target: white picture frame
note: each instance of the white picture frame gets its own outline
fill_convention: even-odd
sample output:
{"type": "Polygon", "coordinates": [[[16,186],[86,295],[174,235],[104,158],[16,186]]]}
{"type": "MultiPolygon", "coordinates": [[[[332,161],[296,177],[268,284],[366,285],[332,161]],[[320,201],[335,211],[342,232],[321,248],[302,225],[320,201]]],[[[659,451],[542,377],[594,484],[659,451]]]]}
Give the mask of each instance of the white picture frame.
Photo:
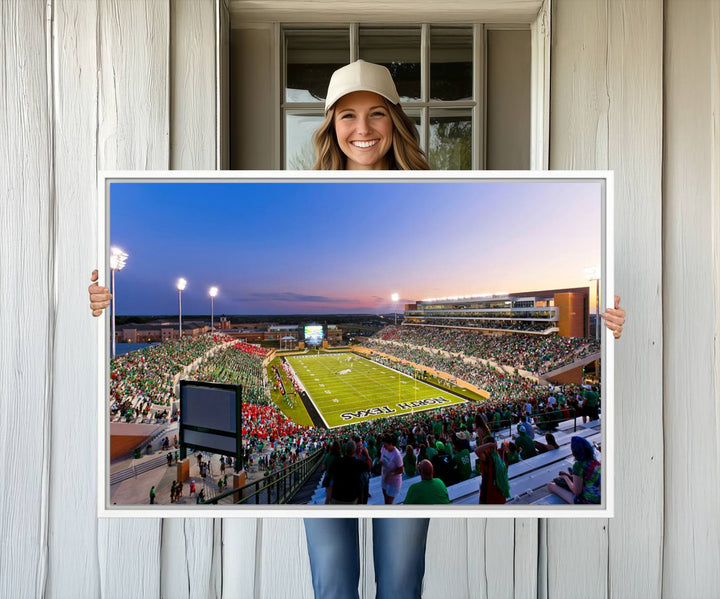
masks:
{"type": "MultiPolygon", "coordinates": [[[[109,465],[109,371],[110,310],[106,310],[97,325],[97,343],[100,357],[97,375],[98,409],[97,419],[98,461],[98,517],[131,517],[135,518],[180,517],[184,518],[233,517],[271,517],[286,518],[309,517],[352,517],[533,518],[613,517],[614,513],[614,364],[613,337],[608,329],[601,327],[602,353],[602,503],[598,505],[528,505],[476,506],[458,505],[413,507],[400,505],[382,506],[368,505],[353,507],[330,505],[269,505],[265,506],[179,505],[152,506],[146,505],[113,505],[110,500],[109,465]]],[[[108,281],[110,240],[110,184],[117,182],[236,182],[240,184],[249,182],[296,183],[321,184],[326,182],[354,184],[369,182],[508,182],[557,182],[598,181],[603,189],[598,200],[601,204],[601,307],[613,307],[614,288],[613,233],[613,173],[609,171],[376,171],[372,172],[328,171],[293,172],[283,171],[104,171],[98,173],[98,194],[99,202],[97,263],[103,280],[108,281]]]]}

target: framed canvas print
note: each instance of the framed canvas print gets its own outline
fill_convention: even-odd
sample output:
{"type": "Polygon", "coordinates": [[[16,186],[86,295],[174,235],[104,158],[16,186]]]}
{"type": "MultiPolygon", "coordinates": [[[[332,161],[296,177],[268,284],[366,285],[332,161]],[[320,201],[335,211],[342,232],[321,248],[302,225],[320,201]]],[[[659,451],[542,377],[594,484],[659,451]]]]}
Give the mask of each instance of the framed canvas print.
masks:
{"type": "Polygon", "coordinates": [[[612,172],[190,172],[100,172],[99,268],[114,297],[99,324],[98,423],[98,513],[105,517],[421,517],[609,517],[613,515],[613,339],[600,314],[613,305],[612,172]]]}

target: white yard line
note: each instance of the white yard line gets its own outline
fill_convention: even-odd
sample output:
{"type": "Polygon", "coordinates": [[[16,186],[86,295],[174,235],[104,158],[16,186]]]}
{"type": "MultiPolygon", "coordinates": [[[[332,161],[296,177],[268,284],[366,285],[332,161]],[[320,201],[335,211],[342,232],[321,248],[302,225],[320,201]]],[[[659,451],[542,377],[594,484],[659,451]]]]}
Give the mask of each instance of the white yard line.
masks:
{"type": "Polygon", "coordinates": [[[460,396],[456,394],[451,391],[440,389],[434,386],[414,378],[406,374],[391,368],[383,364],[362,357],[360,358],[367,361],[380,367],[385,368],[393,372],[405,377],[418,383],[418,382],[425,386],[436,390],[442,392],[452,395],[460,400],[464,403],[467,403],[467,399],[460,396]]]}
{"type": "MultiPolygon", "coordinates": [[[[387,368],[394,375],[399,375],[404,376],[419,385],[424,389],[425,393],[421,393],[421,395],[427,394],[429,396],[440,394],[444,397],[451,397],[454,401],[453,405],[460,403],[467,403],[464,399],[448,391],[444,391],[402,373],[389,368],[375,362],[364,360],[365,365],[358,374],[370,380],[369,388],[374,389],[387,389],[390,397],[389,400],[395,401],[394,397],[396,392],[394,381],[390,386],[382,381],[372,378],[369,373],[362,369],[367,368],[371,370],[375,370],[374,366],[387,368]]],[[[414,397],[404,398],[404,390],[401,391],[398,403],[414,401],[414,397]]],[[[345,403],[343,406],[346,410],[332,411],[328,412],[334,415],[350,409],[356,405],[345,403]]],[[[425,409],[435,409],[439,406],[431,406],[425,409]]],[[[421,397],[417,399],[426,399],[429,397],[421,397]]],[[[363,407],[364,404],[359,404],[358,407],[363,407]]],[[[349,385],[354,389],[357,387],[349,385]]],[[[397,380],[395,376],[391,377],[397,380]]]]}
{"type": "MultiPolygon", "coordinates": [[[[352,390],[355,394],[359,394],[369,402],[370,398],[364,394],[352,385],[346,381],[336,378],[336,380],[352,390]]],[[[324,369],[335,377],[338,376],[324,364],[320,364],[324,369]]],[[[335,358],[335,356],[332,357],[335,358]]]]}
{"type": "MultiPolygon", "coordinates": [[[[345,390],[337,393],[347,393],[348,388],[354,396],[361,396],[363,399],[362,403],[358,403],[358,407],[367,407],[367,405],[373,401],[370,397],[366,395],[355,386],[344,380],[340,380],[331,369],[328,368],[326,364],[322,363],[321,365],[326,371],[334,376],[333,383],[337,382],[341,384],[340,386],[345,388],[345,390]]],[[[331,416],[336,416],[342,413],[353,409],[355,406],[354,402],[350,402],[344,401],[338,410],[333,410],[331,406],[329,406],[324,410],[331,416]]],[[[333,356],[335,361],[340,356],[333,356]]],[[[338,367],[343,363],[337,362],[338,367]]],[[[346,426],[342,424],[336,426],[346,426]]],[[[313,404],[317,406],[313,400],[313,404]]]]}
{"type": "MultiPolygon", "coordinates": [[[[390,394],[390,401],[395,401],[395,386],[400,376],[404,377],[418,385],[431,395],[433,393],[454,400],[448,407],[468,402],[464,398],[451,392],[440,389],[413,377],[384,365],[359,356],[360,371],[354,372],[369,381],[367,390],[390,394]],[[365,369],[374,370],[374,367],[384,368],[390,372],[393,379],[391,384],[372,377],[365,369]]],[[[333,385],[340,383],[341,390],[337,394],[350,393],[358,398],[358,402],[344,400],[337,410],[329,405],[323,410],[328,416],[337,417],[342,413],[367,407],[372,402],[369,396],[361,391],[362,387],[357,387],[345,380],[341,380],[326,363],[331,356],[325,355],[317,362],[328,374],[332,375],[332,383],[324,383],[333,385]]],[[[328,429],[339,428],[360,422],[438,409],[445,406],[432,405],[398,413],[363,418],[353,422],[346,422],[333,426],[329,425],[323,413],[308,391],[305,384],[307,393],[328,429]]],[[[346,361],[341,361],[342,356],[353,355],[357,354],[332,355],[333,364],[339,367],[344,367],[346,361]]],[[[415,401],[412,397],[404,399],[402,390],[398,402],[406,402],[415,401]]]]}
{"type": "MultiPolygon", "coordinates": [[[[327,428],[331,428],[327,421],[326,421],[322,412],[318,407],[318,406],[305,386],[306,385],[302,385],[303,389],[306,394],[315,408],[318,414],[327,428]]],[[[293,368],[293,370],[297,378],[297,372],[296,374],[293,368]]],[[[292,369],[292,364],[290,364],[290,365],[292,369]]],[[[301,383],[302,384],[302,380],[301,383]]]]}

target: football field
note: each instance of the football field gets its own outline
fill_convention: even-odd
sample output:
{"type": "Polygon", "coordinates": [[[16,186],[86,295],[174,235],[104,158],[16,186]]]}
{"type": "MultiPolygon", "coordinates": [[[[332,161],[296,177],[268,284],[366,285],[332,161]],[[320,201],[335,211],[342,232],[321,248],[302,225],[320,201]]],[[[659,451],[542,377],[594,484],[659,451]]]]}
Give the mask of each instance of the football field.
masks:
{"type": "Polygon", "coordinates": [[[287,359],[328,427],[333,428],[358,422],[436,408],[466,402],[463,398],[370,361],[348,353],[292,356],[287,359]]]}

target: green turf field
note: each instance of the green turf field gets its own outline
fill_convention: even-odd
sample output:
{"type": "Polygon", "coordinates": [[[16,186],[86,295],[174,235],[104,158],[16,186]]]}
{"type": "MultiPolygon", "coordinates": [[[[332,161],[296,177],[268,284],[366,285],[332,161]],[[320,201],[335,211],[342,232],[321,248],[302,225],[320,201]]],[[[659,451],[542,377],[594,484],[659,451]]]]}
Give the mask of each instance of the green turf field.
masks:
{"type": "Polygon", "coordinates": [[[463,398],[432,386],[360,357],[347,353],[334,354],[312,354],[288,357],[287,359],[329,428],[380,418],[436,408],[465,402],[463,398]]]}

